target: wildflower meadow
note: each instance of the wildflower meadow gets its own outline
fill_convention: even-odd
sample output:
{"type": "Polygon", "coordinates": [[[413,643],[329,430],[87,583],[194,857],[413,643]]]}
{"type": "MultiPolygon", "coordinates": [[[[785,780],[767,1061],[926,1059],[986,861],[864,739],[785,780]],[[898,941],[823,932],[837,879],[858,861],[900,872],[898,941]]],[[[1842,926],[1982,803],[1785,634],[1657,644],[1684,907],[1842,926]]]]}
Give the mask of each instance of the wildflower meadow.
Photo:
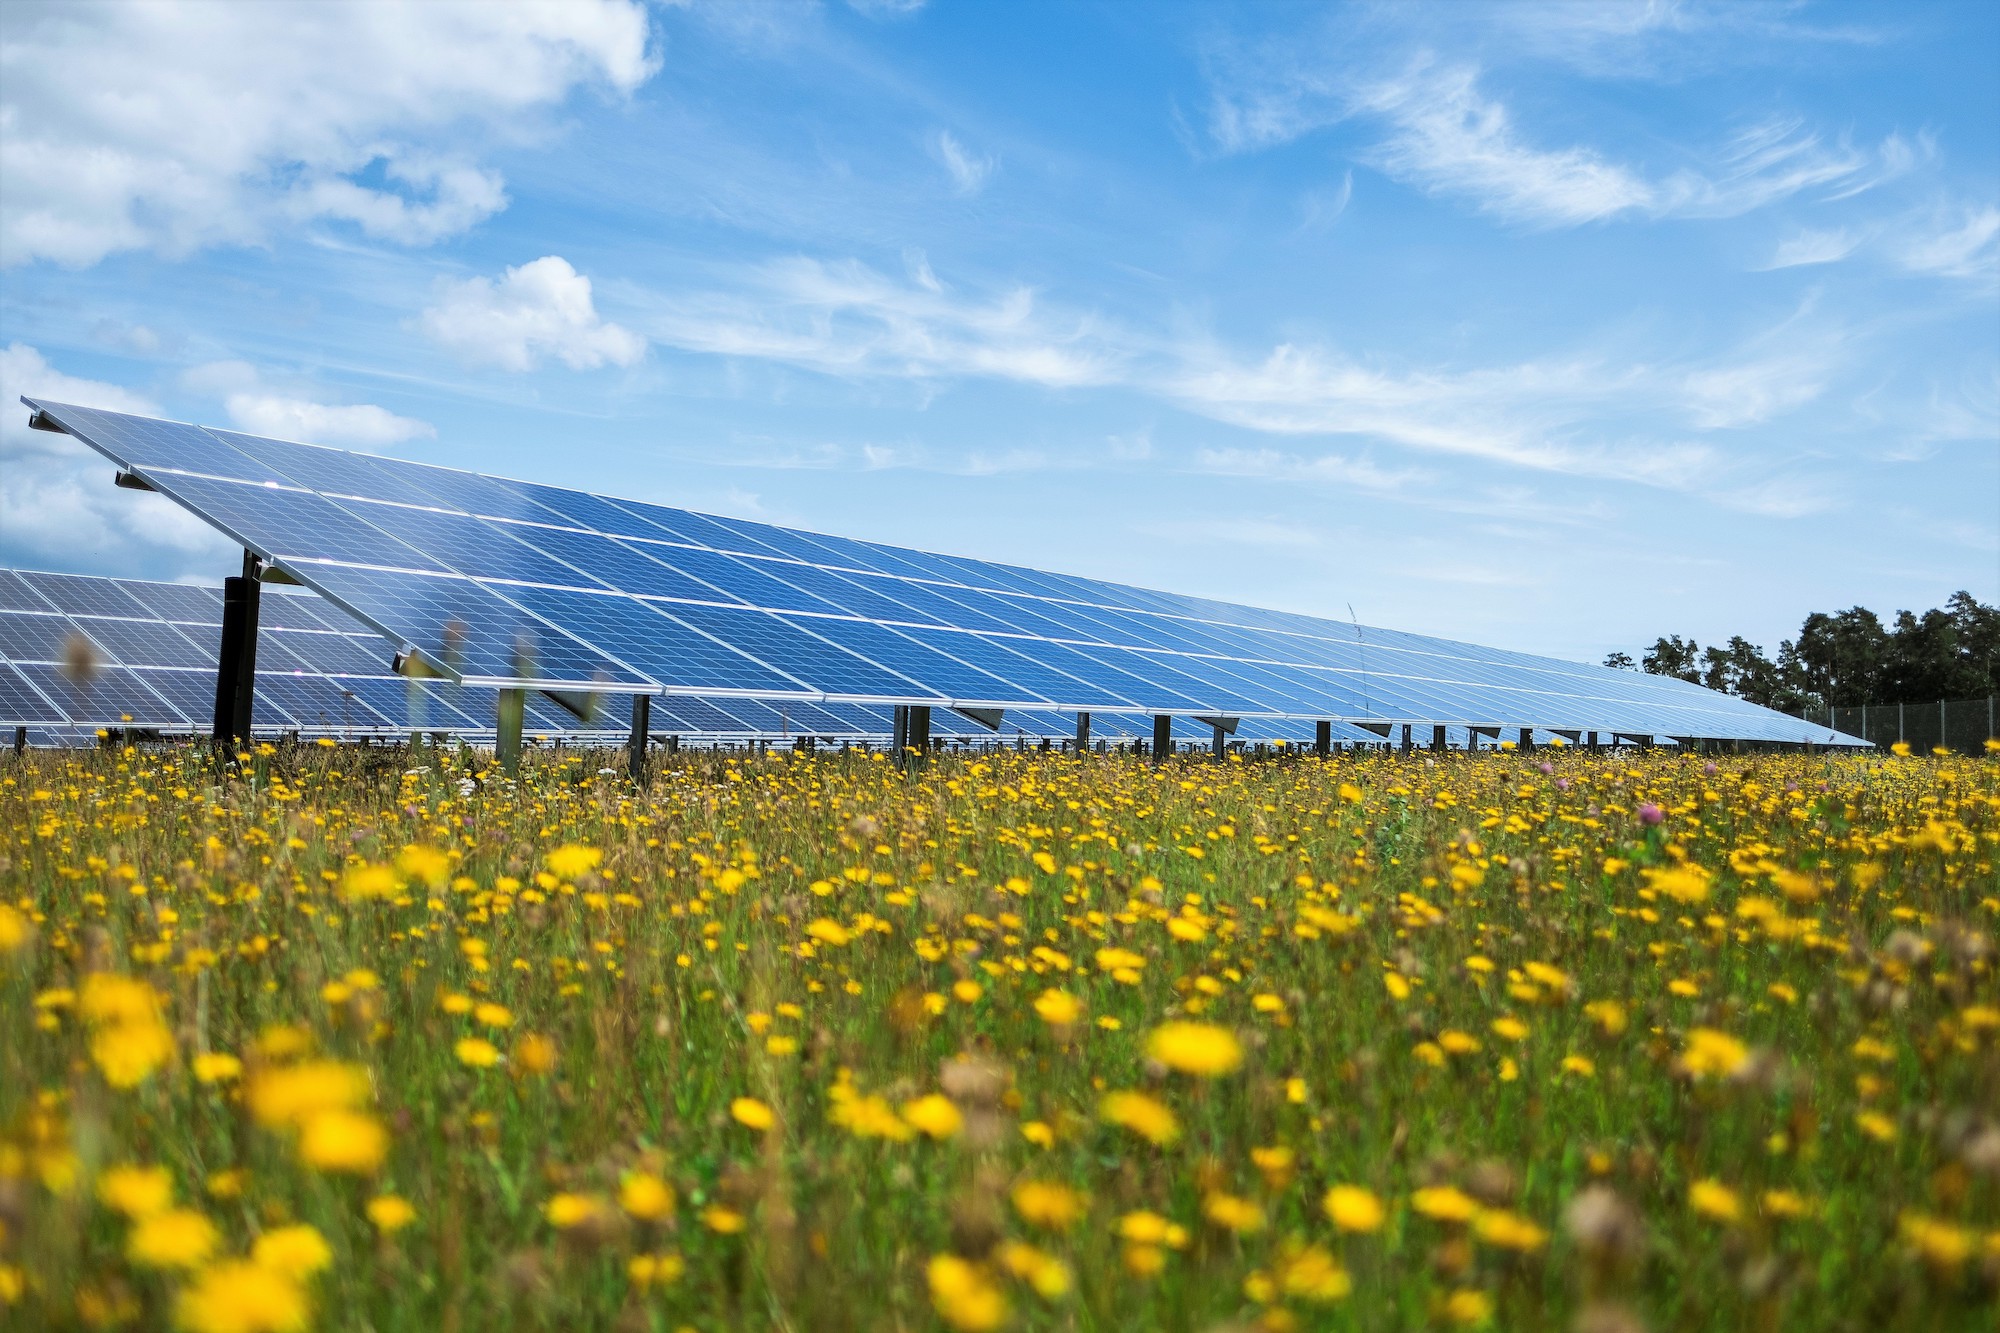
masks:
{"type": "Polygon", "coordinates": [[[671,755],[638,787],[598,755],[537,752],[510,778],[480,752],[304,746],[219,760],[195,748],[27,753],[0,768],[0,1324],[256,1333],[261,1330],[1175,1330],[1468,1328],[1638,1330],[1992,1329],[2000,1280],[2000,757],[1550,751],[1139,762],[1125,755],[937,754],[905,771],[879,753],[671,755]]]}

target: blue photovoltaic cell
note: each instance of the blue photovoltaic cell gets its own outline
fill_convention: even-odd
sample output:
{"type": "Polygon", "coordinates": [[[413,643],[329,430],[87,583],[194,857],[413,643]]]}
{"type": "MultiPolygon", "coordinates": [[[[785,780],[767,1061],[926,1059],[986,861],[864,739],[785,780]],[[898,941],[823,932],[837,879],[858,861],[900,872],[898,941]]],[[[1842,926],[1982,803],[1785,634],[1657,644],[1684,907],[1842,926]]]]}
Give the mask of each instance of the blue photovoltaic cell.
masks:
{"type": "MultiPolygon", "coordinates": [[[[265,556],[276,557],[324,593],[341,581],[351,596],[331,595],[379,629],[412,642],[437,637],[437,593],[403,582],[376,588],[347,566],[459,571],[509,591],[524,583],[566,588],[605,586],[671,598],[741,603],[740,611],[673,605],[675,614],[749,653],[755,669],[805,681],[812,692],[913,702],[996,678],[1005,697],[1083,707],[1196,708],[1249,718],[1355,716],[1539,726],[1827,742],[1823,729],[1679,681],[991,562],[946,556],[404,462],[55,404],[29,404],[265,556]],[[902,653],[902,666],[841,652],[799,627],[820,616],[915,627],[901,639],[929,645],[946,629],[987,636],[949,655],[978,676],[902,653]],[[930,674],[922,686],[901,678],[920,669],[930,674]]],[[[586,686],[606,658],[571,639],[557,645],[552,627],[487,606],[491,619],[471,620],[476,677],[506,680],[516,632],[534,635],[539,680],[586,686]]],[[[643,653],[625,625],[614,657],[660,661],[663,652],[643,653]]],[[[24,590],[0,579],[0,605],[23,605],[24,590]]],[[[901,652],[878,628],[869,640],[887,657],[901,652]]]]}
{"type": "MultiPolygon", "coordinates": [[[[218,590],[185,584],[143,583],[127,582],[124,588],[145,606],[148,613],[162,620],[219,624],[222,606],[218,590]]],[[[277,598],[266,597],[260,600],[267,604],[277,598]]]]}
{"type": "Polygon", "coordinates": [[[268,669],[263,653],[264,647],[272,644],[283,645],[307,670],[330,675],[378,675],[388,673],[393,653],[381,638],[298,631],[260,631],[259,674],[268,669]]]}
{"type": "Polygon", "coordinates": [[[400,540],[424,552],[438,564],[469,576],[568,586],[598,586],[586,574],[553,559],[512,535],[508,526],[466,516],[352,499],[341,506],[381,531],[394,533],[400,540]]]}
{"type": "Polygon", "coordinates": [[[944,653],[896,629],[867,622],[843,619],[802,617],[790,622],[916,682],[920,693],[964,701],[1005,704],[1044,702],[1043,696],[944,653]]]}
{"type": "Polygon", "coordinates": [[[11,665],[0,663],[0,723],[12,726],[30,725],[44,723],[59,723],[65,720],[63,714],[37,692],[11,665]]]}
{"type": "Polygon", "coordinates": [[[73,615],[144,616],[149,614],[143,605],[112,580],[83,576],[33,572],[22,575],[26,581],[58,610],[73,615]]]}
{"type": "Polygon", "coordinates": [[[806,682],[813,690],[831,695],[864,695],[945,703],[949,696],[922,689],[910,681],[798,628],[795,624],[767,612],[732,608],[676,605],[667,608],[675,618],[758,657],[760,661],[783,661],[786,673],[806,682]]]}
{"type": "Polygon", "coordinates": [[[118,666],[100,667],[90,679],[72,684],[55,665],[17,664],[16,669],[73,722],[96,726],[172,727],[186,725],[188,720],[143,684],[136,674],[118,666]]]}
{"type": "MultiPolygon", "coordinates": [[[[331,608],[320,598],[308,593],[280,593],[272,584],[260,586],[258,619],[260,627],[297,630],[344,629],[353,627],[351,618],[331,608]]],[[[203,623],[221,624],[219,603],[216,612],[203,623]]]]}
{"type": "Polygon", "coordinates": [[[300,565],[295,572],[310,586],[350,608],[367,607],[370,619],[395,639],[418,650],[435,665],[458,675],[478,678],[596,682],[627,685],[644,683],[634,672],[528,615],[481,585],[463,579],[364,569],[334,564],[300,565]]]}
{"type": "Polygon", "coordinates": [[[745,657],[736,647],[698,634],[661,613],[683,609],[612,594],[597,594],[555,589],[525,588],[513,590],[524,606],[552,620],[575,628],[576,632],[670,688],[733,689],[807,693],[810,687],[745,657]]]}
{"type": "Polygon", "coordinates": [[[389,719],[374,711],[352,690],[342,686],[336,678],[307,676],[264,676],[259,674],[257,691],[274,702],[300,724],[318,730],[369,729],[389,726],[389,719]]]}
{"type": "Polygon", "coordinates": [[[0,611],[47,611],[53,609],[46,600],[32,590],[19,574],[11,570],[0,570],[0,611]]]}
{"type": "MultiPolygon", "coordinates": [[[[189,728],[204,732],[210,731],[213,720],[216,684],[215,666],[211,662],[206,669],[135,669],[133,673],[149,689],[163,698],[188,720],[189,728]]],[[[260,707],[252,711],[258,725],[280,720],[259,715],[264,711],[260,707]]]]}
{"type": "Polygon", "coordinates": [[[79,618],[76,622],[85,633],[106,652],[111,660],[160,666],[198,669],[213,666],[214,656],[171,626],[157,621],[120,620],[100,618],[79,618]]]}
{"type": "Polygon", "coordinates": [[[345,509],[310,492],[250,486],[229,482],[171,476],[160,478],[161,489],[202,512],[252,548],[269,557],[348,561],[406,569],[442,571],[445,567],[382,530],[366,524],[345,509]]]}
{"type": "Polygon", "coordinates": [[[64,658],[65,646],[76,630],[67,618],[53,613],[38,615],[32,613],[0,612],[0,657],[15,661],[61,662],[64,658]]]}

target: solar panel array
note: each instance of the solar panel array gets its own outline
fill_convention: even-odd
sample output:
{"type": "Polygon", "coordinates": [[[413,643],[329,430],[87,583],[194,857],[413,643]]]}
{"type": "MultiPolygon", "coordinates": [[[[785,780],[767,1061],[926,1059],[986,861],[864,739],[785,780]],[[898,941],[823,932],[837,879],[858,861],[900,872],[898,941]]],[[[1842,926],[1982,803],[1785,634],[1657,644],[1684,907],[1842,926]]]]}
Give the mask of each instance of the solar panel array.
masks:
{"type": "MultiPolygon", "coordinates": [[[[0,726],[29,728],[37,745],[92,743],[98,728],[130,728],[206,735],[212,715],[223,603],[218,590],[190,585],[0,569],[0,726]]],[[[353,739],[426,730],[477,739],[492,734],[495,691],[440,681],[415,681],[389,672],[390,650],[378,635],[312,593],[265,587],[261,602],[254,719],[259,734],[353,739]]],[[[864,705],[678,697],[654,704],[651,730],[697,743],[756,740],[885,741],[893,728],[888,709],[864,705]]],[[[624,718],[580,719],[549,700],[530,695],[528,728],[543,737],[623,744],[628,735],[624,718]]],[[[1051,713],[1011,716],[1005,734],[1039,739],[1074,735],[1075,719],[1051,713]]],[[[936,734],[961,741],[993,737],[995,732],[967,719],[940,718],[936,734]]]]}
{"type": "Polygon", "coordinates": [[[1686,682],[982,561],[950,557],[467,472],[24,398],[40,419],[72,434],[446,675],[465,684],[786,700],[1141,715],[1589,730],[1635,735],[1829,743],[1827,730],[1686,682]]]}

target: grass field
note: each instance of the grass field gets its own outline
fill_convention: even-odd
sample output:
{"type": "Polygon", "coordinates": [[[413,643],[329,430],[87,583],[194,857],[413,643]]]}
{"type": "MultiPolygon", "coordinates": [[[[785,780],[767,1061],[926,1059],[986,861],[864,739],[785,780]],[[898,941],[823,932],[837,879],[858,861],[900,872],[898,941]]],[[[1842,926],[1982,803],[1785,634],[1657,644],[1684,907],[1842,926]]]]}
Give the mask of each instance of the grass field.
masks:
{"type": "Polygon", "coordinates": [[[476,757],[315,748],[258,755],[225,780],[195,751],[28,755],[0,769],[0,1295],[8,1325],[253,1329],[1219,1329],[1480,1327],[1590,1330],[1993,1328],[2000,1280],[2000,759],[1535,754],[1171,764],[1041,755],[939,757],[909,778],[876,756],[676,757],[641,794],[590,757],[544,755],[510,783],[476,757]]]}

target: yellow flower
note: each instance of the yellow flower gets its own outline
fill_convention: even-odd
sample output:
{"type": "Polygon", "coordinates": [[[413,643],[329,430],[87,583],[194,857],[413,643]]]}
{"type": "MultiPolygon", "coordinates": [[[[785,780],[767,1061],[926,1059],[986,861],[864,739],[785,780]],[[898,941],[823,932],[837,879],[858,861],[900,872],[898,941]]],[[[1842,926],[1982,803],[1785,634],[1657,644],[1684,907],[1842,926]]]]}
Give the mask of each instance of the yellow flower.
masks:
{"type": "Polygon", "coordinates": [[[1949,1272],[1958,1269],[1972,1253],[1975,1235],[1966,1229],[1936,1218],[1906,1210],[1899,1216],[1898,1229],[1903,1240],[1934,1268],[1949,1272]]]}
{"type": "Polygon", "coordinates": [[[295,1281],[301,1281],[330,1266],[333,1258],[331,1250],[321,1232],[307,1224],[295,1224],[273,1229],[258,1237],[252,1248],[251,1259],[258,1266],[278,1272],[295,1281]]]}
{"type": "Polygon", "coordinates": [[[307,1164],[321,1171],[366,1175],[376,1171],[387,1154],[389,1144],[387,1132],[378,1120],[364,1113],[332,1109],[315,1114],[304,1124],[299,1141],[300,1155],[307,1164]]]}
{"type": "Polygon", "coordinates": [[[592,1221],[600,1215],[603,1206],[600,1200],[592,1196],[571,1192],[562,1192],[551,1197],[544,1206],[544,1216],[550,1224],[560,1230],[568,1230],[592,1221]]]}
{"type": "Polygon", "coordinates": [[[263,1071],[250,1081],[247,1098],[253,1114],[260,1123],[272,1127],[299,1123],[322,1111],[359,1107],[371,1097],[368,1072],[358,1066],[331,1061],[311,1061],[287,1068],[263,1071]]]}
{"type": "Polygon", "coordinates": [[[1411,1206],[1417,1212],[1436,1220],[1454,1223],[1463,1223],[1472,1219],[1479,1211],[1477,1202],[1456,1188],[1448,1186],[1418,1188],[1412,1195],[1411,1206]]]}
{"type": "Polygon", "coordinates": [[[475,1068],[490,1068],[501,1061],[501,1053],[492,1043],[480,1038],[462,1038],[455,1043],[454,1049],[456,1057],[461,1064],[475,1068]]]}
{"type": "Polygon", "coordinates": [[[1329,1189],[1321,1203],[1326,1214],[1341,1231],[1353,1233],[1372,1233],[1380,1229],[1386,1219],[1386,1209],[1376,1195],[1362,1186],[1340,1185],[1329,1189]]]}
{"type": "Polygon", "coordinates": [[[1295,1242],[1287,1246],[1276,1266],[1273,1276],[1277,1286],[1288,1296],[1314,1303],[1326,1303],[1344,1299],[1353,1291],[1351,1278],[1329,1251],[1318,1245],[1299,1247],[1295,1242]]]}
{"type": "Polygon", "coordinates": [[[933,1257],[927,1265],[926,1276],[933,1305],[939,1316],[953,1328],[968,1333],[981,1333],[1001,1327],[1009,1317],[1009,1306],[1004,1294],[981,1267],[955,1255],[944,1254],[933,1257]]]}
{"type": "Polygon", "coordinates": [[[1009,1241],[1002,1244],[996,1252],[999,1263],[1016,1278],[1026,1281],[1046,1300],[1057,1300],[1066,1295],[1072,1286],[1072,1278],[1068,1265],[1034,1246],[1018,1241],[1009,1241]]]}
{"type": "Polygon", "coordinates": [[[558,1049],[554,1040],[546,1035],[527,1033],[518,1038],[514,1045],[511,1057],[511,1065],[517,1073],[536,1075],[546,1075],[555,1069],[558,1058],[558,1049]]]}
{"type": "Polygon", "coordinates": [[[1011,1196],[1014,1207],[1023,1220],[1031,1225],[1057,1231],[1066,1230],[1082,1216],[1087,1207],[1087,1198],[1078,1191],[1058,1183],[1024,1180],[1013,1187],[1011,1196]]]}
{"type": "Polygon", "coordinates": [[[838,948],[849,944],[853,937],[853,933],[834,919],[826,917],[820,917],[807,924],[806,931],[809,937],[825,946],[838,948]]]}
{"type": "Polygon", "coordinates": [[[29,917],[10,906],[0,903],[0,953],[14,953],[25,947],[34,934],[34,925],[29,917]]]}
{"type": "Polygon", "coordinates": [[[1622,1034],[1628,1025],[1628,1019],[1624,1006],[1615,1000],[1604,1000],[1590,1003],[1585,1006],[1585,1012],[1598,1026],[1606,1036],[1615,1037],[1622,1034]]]}
{"type": "Polygon", "coordinates": [[[1230,1073],[1240,1067],[1243,1057],[1242,1047],[1236,1037],[1225,1028],[1208,1024],[1176,1021],[1164,1024],[1152,1031],[1147,1040],[1147,1052],[1150,1057],[1179,1072],[1210,1078],[1230,1073]]]}
{"type": "Polygon", "coordinates": [[[1467,1033],[1449,1028],[1438,1035],[1437,1044],[1443,1051],[1455,1055],[1475,1053],[1483,1048],[1479,1040],[1467,1033]]]}
{"type": "Polygon", "coordinates": [[[573,844],[567,844],[552,851],[547,855],[545,863],[550,873],[560,880],[575,880],[592,871],[602,862],[603,854],[600,850],[573,844]]]}
{"type": "Polygon", "coordinates": [[[197,1055],[193,1062],[193,1071],[198,1083],[211,1084],[234,1081],[242,1074],[242,1062],[238,1057],[227,1053],[210,1052],[197,1055]]]}
{"type": "Polygon", "coordinates": [[[627,1275],[633,1285],[642,1289],[654,1286],[667,1286],[677,1281],[685,1272],[685,1262],[680,1255],[671,1253],[634,1255],[627,1263],[627,1275]]]}
{"type": "Polygon", "coordinates": [[[1649,869],[1644,872],[1651,889],[1685,905],[1694,905],[1706,900],[1710,892],[1711,877],[1708,871],[1697,865],[1691,863],[1669,867],[1649,869]]]}
{"type": "Polygon", "coordinates": [[[1249,1234],[1262,1230],[1265,1224],[1264,1210],[1253,1201],[1224,1193],[1212,1193],[1204,1200],[1203,1215],[1216,1226],[1238,1234],[1249,1234]]]}
{"type": "Polygon", "coordinates": [[[1595,1073],[1595,1063],[1587,1057],[1575,1054],[1564,1056],[1561,1066],[1562,1072],[1573,1073],[1585,1078],[1593,1077],[1595,1073]]]}
{"type": "Polygon", "coordinates": [[[1474,1217],[1473,1232],[1482,1241],[1497,1248],[1526,1252],[1541,1248],[1548,1240],[1548,1232],[1528,1220],[1506,1210],[1483,1210],[1474,1217]]]}
{"type": "Polygon", "coordinates": [[[741,1213],[719,1204],[714,1204],[704,1209],[700,1216],[703,1225],[717,1234],[732,1235],[742,1232],[747,1221],[741,1213]]]}
{"type": "Polygon", "coordinates": [[[111,1086],[122,1089],[135,1087],[171,1058],[175,1050],[172,1034],[164,1025],[156,1021],[114,1023],[100,1028],[91,1039],[91,1056],[111,1086]]]}
{"type": "Polygon", "coordinates": [[[1724,1223],[1735,1222],[1741,1215],[1741,1205],[1736,1193],[1710,1177],[1699,1181],[1690,1186],[1688,1196],[1690,1207],[1699,1215],[1724,1223]]]}
{"type": "Polygon", "coordinates": [[[1518,1042],[1524,1039],[1529,1033],[1529,1027],[1514,1017],[1502,1017],[1492,1021],[1489,1026],[1494,1033],[1506,1040],[1518,1042]]]}
{"type": "Polygon", "coordinates": [[[127,1240],[127,1254],[135,1264],[150,1268],[193,1269],[203,1264],[219,1247],[221,1236],[214,1225],[202,1212],[181,1208],[155,1212],[137,1220],[127,1240]]]}
{"type": "Polygon", "coordinates": [[[1146,1210],[1137,1210],[1123,1215],[1119,1220],[1118,1232],[1122,1239],[1135,1244],[1150,1245],[1164,1245],[1178,1250],[1187,1244],[1188,1236],[1185,1228],[1156,1213],[1146,1210]]]}
{"type": "Polygon", "coordinates": [[[1493,1300],[1486,1292],[1468,1288],[1455,1291],[1446,1299],[1444,1306],[1445,1317],[1452,1322],[1463,1325],[1481,1324],[1489,1320],[1493,1312],[1493,1300]]]}
{"type": "Polygon", "coordinates": [[[1033,1001],[1036,1013],[1046,1023],[1059,1026],[1073,1024],[1082,1016],[1084,1009],[1082,1002],[1074,996],[1058,989],[1047,989],[1033,1001]]]}
{"type": "Polygon", "coordinates": [[[971,1004],[980,999],[984,992],[983,987],[976,981],[969,979],[962,979],[954,983],[952,990],[953,997],[965,1004],[971,1004]]]}
{"type": "Polygon", "coordinates": [[[655,1222],[673,1216],[676,1204],[674,1192],[661,1178],[648,1172],[628,1172],[621,1179],[619,1205],[626,1213],[642,1221],[655,1222]]]}
{"type": "Polygon", "coordinates": [[[1749,1049],[1739,1040],[1715,1029],[1699,1027],[1690,1030],[1682,1058],[1683,1066],[1696,1078],[1729,1077],[1744,1068],[1750,1061],[1749,1049]]]}
{"type": "Polygon", "coordinates": [[[964,1123],[962,1114],[950,1099],[940,1094],[933,1093],[906,1103],[900,1108],[903,1119],[915,1129],[935,1140],[949,1139],[959,1133],[964,1123]]]}
{"type": "Polygon", "coordinates": [[[496,1003],[486,1002],[477,1005],[474,1010],[474,1017],[477,1022],[490,1027],[499,1028],[510,1027],[515,1020],[510,1010],[496,1003]]]}
{"type": "Polygon", "coordinates": [[[166,1210],[172,1204],[174,1192],[172,1177],[163,1166],[120,1166],[107,1169],[97,1182],[97,1198],[108,1207],[133,1219],[141,1219],[166,1210]]]}
{"type": "Polygon", "coordinates": [[[1145,1094],[1134,1091],[1117,1091],[1106,1094],[1100,1101],[1099,1117],[1106,1122],[1126,1129],[1159,1146],[1169,1144],[1179,1137],[1180,1129],[1177,1119],[1169,1108],[1145,1094]]]}
{"type": "Polygon", "coordinates": [[[767,1104],[754,1098],[739,1097],[732,1100],[729,1113],[736,1122],[760,1133],[769,1131],[775,1125],[775,1113],[767,1104]]]}
{"type": "Polygon", "coordinates": [[[1792,1191],[1779,1189],[1765,1191],[1761,1197],[1762,1210],[1769,1216],[1788,1219],[1808,1216],[1815,1210],[1811,1200],[1792,1191]]]}
{"type": "Polygon", "coordinates": [[[1045,1149],[1052,1147],[1055,1141],[1054,1131],[1047,1123],[1037,1120],[1024,1122],[1021,1126],[1021,1132],[1024,1139],[1038,1147],[1045,1149]]]}
{"type": "Polygon", "coordinates": [[[1899,1136],[1894,1119],[1878,1111],[1860,1111],[1855,1116],[1855,1123],[1868,1137],[1882,1143],[1892,1142],[1899,1136]]]}
{"type": "Polygon", "coordinates": [[[396,1195],[384,1194],[370,1199],[366,1206],[366,1213],[371,1223],[384,1234],[392,1234],[413,1222],[416,1215],[414,1207],[406,1200],[396,1195]]]}
{"type": "Polygon", "coordinates": [[[175,1307],[176,1323],[187,1333],[298,1333],[306,1328],[311,1309],[300,1285],[283,1274],[247,1261],[231,1260],[206,1269],[177,1296],[175,1307]]]}

